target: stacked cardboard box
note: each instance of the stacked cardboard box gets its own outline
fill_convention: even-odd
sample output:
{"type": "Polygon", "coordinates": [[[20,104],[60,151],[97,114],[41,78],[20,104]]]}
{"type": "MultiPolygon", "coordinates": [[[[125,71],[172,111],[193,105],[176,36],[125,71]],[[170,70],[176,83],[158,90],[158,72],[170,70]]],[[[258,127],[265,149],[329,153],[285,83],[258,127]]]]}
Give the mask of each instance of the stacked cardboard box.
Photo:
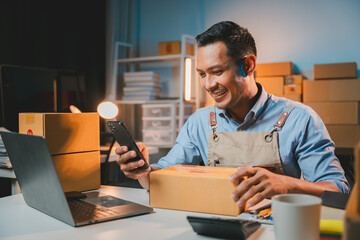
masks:
{"type": "Polygon", "coordinates": [[[303,76],[299,74],[300,75],[294,75],[294,66],[292,62],[279,62],[277,63],[271,63],[257,64],[255,74],[257,82],[261,83],[267,92],[276,96],[288,98],[288,99],[301,102],[302,100],[302,88],[303,76]]]}
{"type": "Polygon", "coordinates": [[[77,191],[84,191],[100,188],[100,141],[99,118],[98,113],[19,113],[19,133],[44,136],[46,141],[64,192],[77,191]]]}
{"type": "Polygon", "coordinates": [[[350,63],[324,64],[318,64],[314,65],[313,74],[315,80],[305,80],[303,86],[303,91],[304,103],[314,109],[322,119],[326,125],[331,137],[335,143],[336,147],[345,148],[354,148],[359,140],[360,138],[360,122],[359,118],[360,96],[360,79],[357,78],[357,67],[356,63],[352,62],[350,63]]]}

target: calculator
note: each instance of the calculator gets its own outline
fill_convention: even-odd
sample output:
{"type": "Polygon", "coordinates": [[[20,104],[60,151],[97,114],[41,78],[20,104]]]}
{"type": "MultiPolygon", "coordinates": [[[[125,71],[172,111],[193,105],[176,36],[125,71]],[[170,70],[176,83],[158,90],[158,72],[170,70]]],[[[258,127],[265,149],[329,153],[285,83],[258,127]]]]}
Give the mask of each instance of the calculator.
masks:
{"type": "Polygon", "coordinates": [[[197,234],[226,239],[237,239],[244,240],[247,238],[261,226],[261,223],[255,221],[232,218],[207,217],[187,216],[187,220],[188,220],[193,229],[197,234]]]}

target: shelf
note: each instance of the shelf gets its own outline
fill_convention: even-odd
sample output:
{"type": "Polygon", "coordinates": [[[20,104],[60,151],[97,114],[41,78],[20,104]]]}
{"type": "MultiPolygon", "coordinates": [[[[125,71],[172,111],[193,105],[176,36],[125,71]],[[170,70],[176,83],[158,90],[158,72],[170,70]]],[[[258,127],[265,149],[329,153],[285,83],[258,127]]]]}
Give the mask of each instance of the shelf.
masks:
{"type": "Polygon", "coordinates": [[[178,103],[181,101],[178,99],[153,99],[151,100],[116,100],[115,103],[118,104],[161,104],[174,103],[178,103]]]}
{"type": "MultiPolygon", "coordinates": [[[[156,56],[144,57],[134,58],[118,59],[117,62],[120,63],[129,63],[144,62],[163,61],[171,61],[180,60],[182,56],[181,54],[177,54],[179,55],[174,55],[156,56]]],[[[189,58],[194,59],[194,56],[189,55],[185,55],[185,58],[189,58]]]]}

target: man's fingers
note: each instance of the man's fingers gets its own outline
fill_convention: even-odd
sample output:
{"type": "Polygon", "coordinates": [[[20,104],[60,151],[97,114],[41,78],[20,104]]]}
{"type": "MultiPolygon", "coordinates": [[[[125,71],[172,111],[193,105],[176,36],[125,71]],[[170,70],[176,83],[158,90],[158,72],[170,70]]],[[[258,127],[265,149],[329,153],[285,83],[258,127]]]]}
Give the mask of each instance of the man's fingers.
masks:
{"type": "Polygon", "coordinates": [[[136,157],[136,152],[134,151],[128,151],[130,152],[126,152],[122,154],[120,154],[118,160],[117,159],[118,164],[123,164],[127,162],[128,160],[133,158],[136,157]]]}
{"type": "Polygon", "coordinates": [[[115,153],[119,155],[127,152],[128,151],[128,147],[126,146],[120,146],[115,148],[115,153]]]}
{"type": "Polygon", "coordinates": [[[245,205],[245,202],[256,193],[256,188],[254,188],[255,186],[259,184],[260,180],[258,176],[254,175],[254,176],[246,178],[247,179],[242,180],[240,184],[236,187],[232,195],[232,199],[235,201],[239,201],[237,202],[241,205],[245,205]],[[244,196],[248,196],[246,194],[251,195],[249,198],[245,199],[244,200],[244,196]]]}
{"type": "Polygon", "coordinates": [[[256,169],[255,169],[252,167],[239,167],[237,171],[230,177],[230,181],[236,184],[238,184],[245,178],[243,177],[248,177],[254,175],[256,173],[256,169]]]}
{"type": "Polygon", "coordinates": [[[264,188],[259,184],[252,187],[241,196],[237,203],[238,206],[241,207],[245,208],[247,203],[247,207],[251,207],[265,198],[262,192],[263,192],[264,188]]]}
{"type": "Polygon", "coordinates": [[[124,172],[128,171],[132,171],[144,165],[144,160],[139,160],[137,161],[129,162],[125,164],[124,163],[120,165],[121,170],[124,172]]]}
{"type": "Polygon", "coordinates": [[[137,179],[147,174],[148,174],[148,171],[149,173],[151,169],[149,166],[149,168],[145,170],[137,169],[136,169],[132,171],[128,171],[124,172],[125,176],[126,176],[133,179],[137,179]]]}

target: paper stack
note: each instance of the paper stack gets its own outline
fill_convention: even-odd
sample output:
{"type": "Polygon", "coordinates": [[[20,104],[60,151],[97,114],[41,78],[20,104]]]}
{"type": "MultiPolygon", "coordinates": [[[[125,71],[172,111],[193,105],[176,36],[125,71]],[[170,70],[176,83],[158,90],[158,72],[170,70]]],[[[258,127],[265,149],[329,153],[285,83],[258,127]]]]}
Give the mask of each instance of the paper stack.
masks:
{"type": "MultiPolygon", "coordinates": [[[[6,149],[2,140],[1,135],[0,136],[0,167],[3,168],[12,168],[12,166],[9,159],[6,149]]],[[[2,127],[0,127],[0,131],[8,131],[8,130],[2,127]]]]}
{"type": "Polygon", "coordinates": [[[150,71],[145,72],[124,72],[124,83],[125,85],[123,89],[124,93],[123,100],[149,100],[158,98],[160,95],[160,77],[158,73],[150,71]]]}

